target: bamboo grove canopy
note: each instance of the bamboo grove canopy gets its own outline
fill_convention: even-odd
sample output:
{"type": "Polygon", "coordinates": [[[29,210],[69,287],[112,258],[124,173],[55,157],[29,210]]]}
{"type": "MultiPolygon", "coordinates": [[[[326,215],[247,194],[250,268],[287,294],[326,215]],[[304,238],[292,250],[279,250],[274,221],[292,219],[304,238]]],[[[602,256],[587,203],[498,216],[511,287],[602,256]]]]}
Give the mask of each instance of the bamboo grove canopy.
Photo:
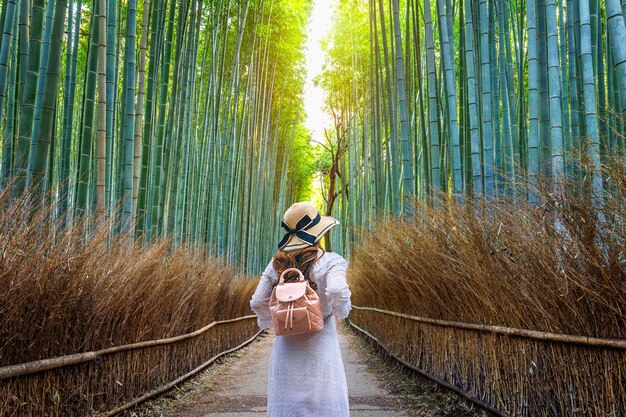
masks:
{"type": "Polygon", "coordinates": [[[340,0],[327,49],[329,60],[319,81],[329,93],[327,104],[333,111],[335,148],[346,155],[340,163],[339,196],[336,212],[344,221],[343,236],[334,236],[334,245],[348,248],[354,239],[353,229],[368,228],[375,217],[385,214],[410,211],[411,193],[423,200],[436,202],[433,196],[444,194],[458,201],[473,196],[494,200],[502,198],[524,198],[541,204],[538,189],[558,191],[561,183],[584,184],[594,207],[601,212],[605,192],[615,186],[610,176],[601,174],[609,158],[624,157],[624,119],[626,108],[626,3],[616,0],[340,0]]]}
{"type": "Polygon", "coordinates": [[[329,204],[325,211],[342,219],[343,228],[332,234],[333,248],[347,252],[358,228],[367,228],[377,216],[407,212],[411,195],[427,200],[442,192],[460,201],[466,197],[540,199],[532,190],[541,187],[558,187],[562,181],[588,185],[595,207],[602,208],[605,191],[616,185],[600,170],[609,157],[624,156],[624,113],[626,109],[626,29],[620,0],[338,0],[331,33],[325,44],[329,56],[318,82],[326,91],[326,107],[334,125],[327,132],[326,156],[315,162],[303,123],[304,41],[312,0],[1,0],[0,24],[3,29],[0,45],[1,181],[18,195],[25,190],[54,206],[54,214],[68,223],[86,214],[115,219],[118,231],[148,241],[169,235],[174,241],[201,246],[256,273],[270,257],[280,234],[279,215],[292,201],[308,198],[315,169],[326,175],[321,183],[329,204]]]}
{"type": "Polygon", "coordinates": [[[302,108],[304,30],[310,8],[308,1],[156,0],[5,0],[1,2],[0,96],[2,151],[2,187],[11,186],[17,196],[28,190],[35,201],[50,201],[52,214],[69,223],[88,214],[91,219],[114,219],[118,232],[149,241],[167,236],[178,242],[209,247],[209,252],[253,270],[260,269],[273,252],[280,233],[279,214],[293,200],[307,198],[314,165],[302,161],[310,148],[302,108]]]}

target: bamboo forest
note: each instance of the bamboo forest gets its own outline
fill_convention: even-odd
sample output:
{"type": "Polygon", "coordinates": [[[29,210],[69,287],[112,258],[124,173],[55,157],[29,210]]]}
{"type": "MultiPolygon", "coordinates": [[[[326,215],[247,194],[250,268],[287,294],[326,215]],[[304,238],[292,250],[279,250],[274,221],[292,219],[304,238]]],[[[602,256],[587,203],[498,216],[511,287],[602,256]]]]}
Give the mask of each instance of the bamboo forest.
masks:
{"type": "Polygon", "coordinates": [[[402,369],[411,387],[428,382],[453,396],[455,407],[423,416],[626,416],[626,0],[0,0],[0,401],[0,416],[198,415],[150,412],[148,404],[231,352],[276,336],[258,327],[249,302],[286,229],[282,214],[294,203],[308,201],[340,223],[321,239],[323,249],[347,258],[352,311],[339,327],[340,337],[354,337],[384,361],[402,369]]]}

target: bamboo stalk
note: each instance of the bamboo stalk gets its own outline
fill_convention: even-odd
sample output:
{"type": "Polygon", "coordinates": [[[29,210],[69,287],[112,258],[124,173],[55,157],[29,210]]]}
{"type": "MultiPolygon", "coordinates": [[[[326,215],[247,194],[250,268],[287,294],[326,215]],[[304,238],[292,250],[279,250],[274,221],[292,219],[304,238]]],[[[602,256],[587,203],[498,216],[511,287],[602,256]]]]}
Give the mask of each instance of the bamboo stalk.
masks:
{"type": "Polygon", "coordinates": [[[245,320],[256,319],[256,315],[249,315],[241,317],[213,322],[200,329],[193,332],[168,338],[147,341],[111,347],[95,351],[78,353],[52,358],[11,365],[0,368],[0,380],[25,375],[43,372],[48,370],[60,368],[87,362],[108,354],[131,350],[170,344],[183,340],[199,336],[215,326],[245,320]]]}
{"type": "Polygon", "coordinates": [[[626,349],[626,339],[613,339],[564,334],[524,329],[520,329],[502,326],[456,322],[452,321],[428,318],[410,315],[376,308],[351,305],[354,309],[366,311],[371,311],[424,323],[446,327],[450,327],[487,332],[543,341],[559,343],[574,344],[615,349],[626,349]]]}
{"type": "Polygon", "coordinates": [[[349,324],[363,334],[367,336],[379,345],[385,352],[388,355],[406,367],[416,372],[425,377],[465,398],[475,404],[485,409],[498,416],[504,417],[508,417],[508,415],[498,410],[489,404],[484,402],[459,388],[431,375],[420,369],[412,365],[408,362],[391,353],[390,349],[383,344],[374,336],[354,323],[350,320],[346,320],[349,324]]]}
{"type": "Polygon", "coordinates": [[[238,350],[249,344],[265,331],[262,329],[249,339],[237,346],[233,348],[218,354],[193,370],[185,374],[173,381],[161,387],[151,391],[127,403],[108,412],[105,417],[108,417],[116,415],[123,411],[128,409],[162,393],[171,389],[176,385],[200,372],[221,357],[238,350]]]}

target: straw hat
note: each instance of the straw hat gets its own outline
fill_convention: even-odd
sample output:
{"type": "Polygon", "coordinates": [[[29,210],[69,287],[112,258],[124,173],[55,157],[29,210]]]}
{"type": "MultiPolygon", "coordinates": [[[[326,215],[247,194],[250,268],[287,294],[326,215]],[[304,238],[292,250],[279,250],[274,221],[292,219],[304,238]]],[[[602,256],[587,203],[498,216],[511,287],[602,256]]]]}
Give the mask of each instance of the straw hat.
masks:
{"type": "Polygon", "coordinates": [[[294,204],[285,212],[281,225],[287,232],[278,245],[278,249],[288,252],[303,249],[314,244],[319,241],[328,230],[339,223],[337,220],[329,216],[322,216],[311,202],[299,202],[294,204]]]}

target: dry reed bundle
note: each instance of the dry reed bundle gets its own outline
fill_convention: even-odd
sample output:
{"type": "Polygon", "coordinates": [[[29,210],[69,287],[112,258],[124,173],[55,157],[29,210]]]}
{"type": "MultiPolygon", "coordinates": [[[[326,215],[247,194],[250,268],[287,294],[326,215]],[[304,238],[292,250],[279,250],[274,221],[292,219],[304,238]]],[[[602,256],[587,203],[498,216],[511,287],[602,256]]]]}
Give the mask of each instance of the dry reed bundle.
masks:
{"type": "MultiPolygon", "coordinates": [[[[45,209],[33,216],[18,202],[4,205],[0,216],[0,367],[9,365],[188,333],[216,320],[251,315],[248,303],[257,281],[237,276],[234,270],[215,259],[207,259],[202,252],[187,249],[172,249],[167,241],[157,242],[147,248],[125,244],[122,238],[111,238],[110,225],[103,224],[86,239],[83,224],[61,229],[45,209]]],[[[214,327],[197,337],[167,345],[111,354],[86,363],[0,381],[0,416],[74,416],[89,415],[93,410],[109,409],[162,385],[193,369],[214,355],[237,345],[254,334],[257,329],[252,319],[214,327]]],[[[0,201],[6,203],[6,196],[0,195],[0,201]]]]}
{"type": "MultiPolygon", "coordinates": [[[[626,235],[626,164],[617,158],[608,165],[605,205],[593,204],[586,184],[564,184],[560,194],[541,193],[543,204],[536,206],[513,199],[495,202],[475,201],[461,206],[451,201],[443,201],[434,208],[417,203],[414,217],[378,223],[375,233],[367,234],[353,255],[349,275],[354,304],[436,319],[612,339],[626,339],[626,269],[623,264],[626,235]]],[[[351,320],[375,336],[396,355],[419,368],[489,403],[509,415],[580,416],[626,416],[626,350],[556,343],[417,322],[370,311],[353,310],[351,320]]]]}

